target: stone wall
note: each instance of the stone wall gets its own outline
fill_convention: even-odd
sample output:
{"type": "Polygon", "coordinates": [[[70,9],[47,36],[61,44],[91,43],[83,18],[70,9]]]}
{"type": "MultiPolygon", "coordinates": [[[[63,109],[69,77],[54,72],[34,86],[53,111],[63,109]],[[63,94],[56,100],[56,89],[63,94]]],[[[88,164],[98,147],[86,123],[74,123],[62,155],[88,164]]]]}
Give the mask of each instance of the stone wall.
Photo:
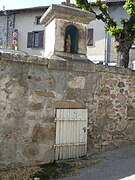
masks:
{"type": "Polygon", "coordinates": [[[97,76],[97,84],[94,95],[94,99],[95,111],[93,107],[93,109],[91,115],[89,114],[91,120],[92,126],[92,131],[90,132],[91,142],[90,149],[93,145],[94,149],[102,149],[118,147],[126,144],[133,143],[135,142],[135,86],[135,72],[128,70],[112,68],[107,67],[107,68],[99,66],[100,67],[97,67],[98,70],[96,74],[97,76]]]}
{"type": "Polygon", "coordinates": [[[100,65],[95,65],[92,63],[65,61],[56,60],[27,56],[12,55],[0,54],[0,115],[0,168],[5,168],[26,165],[32,165],[53,162],[54,158],[54,150],[53,146],[55,142],[55,125],[54,121],[56,108],[87,108],[89,116],[89,126],[91,127],[88,133],[88,153],[101,149],[114,148],[123,145],[135,142],[135,71],[122,69],[113,67],[107,67],[100,65]]]}

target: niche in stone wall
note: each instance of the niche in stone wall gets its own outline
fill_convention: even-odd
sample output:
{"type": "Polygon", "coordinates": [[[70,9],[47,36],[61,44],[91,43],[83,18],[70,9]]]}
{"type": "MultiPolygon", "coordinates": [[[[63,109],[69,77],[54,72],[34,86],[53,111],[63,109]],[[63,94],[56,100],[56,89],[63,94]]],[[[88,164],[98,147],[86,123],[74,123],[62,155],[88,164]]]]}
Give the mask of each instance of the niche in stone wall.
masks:
{"type": "Polygon", "coordinates": [[[76,27],[73,25],[68,25],[65,30],[65,40],[64,51],[67,53],[77,53],[78,51],[78,42],[79,32],[77,28],[78,27],[76,27]]]}

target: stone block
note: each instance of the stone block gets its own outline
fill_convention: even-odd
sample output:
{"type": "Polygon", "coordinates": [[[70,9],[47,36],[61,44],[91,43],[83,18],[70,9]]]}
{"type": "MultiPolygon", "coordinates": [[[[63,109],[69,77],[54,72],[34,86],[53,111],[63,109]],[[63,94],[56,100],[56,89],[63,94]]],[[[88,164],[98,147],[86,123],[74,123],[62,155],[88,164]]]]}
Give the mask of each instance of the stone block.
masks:
{"type": "Polygon", "coordinates": [[[108,87],[103,87],[101,90],[101,94],[105,96],[109,96],[110,94],[110,88],[108,87]]]}
{"type": "Polygon", "coordinates": [[[118,85],[119,88],[124,87],[125,87],[125,84],[123,82],[119,82],[118,85]]]}
{"type": "Polygon", "coordinates": [[[49,85],[54,85],[56,83],[55,80],[56,79],[49,78],[44,81],[49,85]]]}
{"type": "Polygon", "coordinates": [[[39,124],[36,124],[33,129],[32,138],[32,142],[42,142],[51,141],[55,139],[54,134],[55,136],[55,129],[51,126],[43,127],[39,124]]]}
{"type": "Polygon", "coordinates": [[[110,94],[111,98],[114,99],[116,98],[116,94],[110,94]]]}
{"type": "Polygon", "coordinates": [[[77,76],[72,79],[74,80],[69,81],[68,84],[69,87],[74,89],[75,88],[84,89],[85,85],[85,77],[79,76],[77,76]]]}
{"type": "Polygon", "coordinates": [[[76,100],[79,96],[76,92],[67,92],[66,95],[66,99],[72,100],[76,100]]]}
{"type": "Polygon", "coordinates": [[[117,80],[109,79],[111,80],[107,80],[106,84],[113,85],[113,86],[117,84],[117,80]]]}
{"type": "Polygon", "coordinates": [[[130,87],[129,90],[130,93],[134,93],[133,92],[135,93],[135,87],[130,87]]]}
{"type": "Polygon", "coordinates": [[[43,96],[49,98],[55,98],[55,96],[53,92],[51,92],[44,90],[35,90],[35,93],[39,96],[43,96]]]}
{"type": "Polygon", "coordinates": [[[62,109],[85,109],[86,108],[86,104],[85,103],[73,102],[72,101],[68,102],[64,101],[66,102],[62,101],[56,101],[53,103],[53,107],[55,108],[62,109]]]}
{"type": "Polygon", "coordinates": [[[106,80],[104,79],[100,79],[99,82],[100,85],[106,85],[106,80]]]}
{"type": "Polygon", "coordinates": [[[43,107],[43,103],[39,102],[32,105],[33,110],[41,110],[43,107]]]}
{"type": "Polygon", "coordinates": [[[128,123],[126,119],[123,119],[120,121],[119,122],[117,125],[117,129],[119,132],[123,132],[127,127],[128,123]]]}
{"type": "Polygon", "coordinates": [[[126,96],[122,94],[118,94],[117,96],[118,102],[122,103],[123,104],[127,103],[126,102],[126,96]]]}
{"type": "Polygon", "coordinates": [[[66,58],[62,60],[60,60],[58,56],[56,59],[53,59],[49,60],[48,69],[59,70],[69,71],[80,72],[95,72],[95,64],[94,64],[89,61],[89,63],[88,63],[84,61],[83,63],[83,60],[81,60],[78,62],[71,58],[70,62],[69,60],[68,62],[68,57],[64,57],[66,58]]]}
{"type": "Polygon", "coordinates": [[[131,105],[129,106],[127,106],[127,117],[131,117],[135,118],[135,108],[131,105]]]}

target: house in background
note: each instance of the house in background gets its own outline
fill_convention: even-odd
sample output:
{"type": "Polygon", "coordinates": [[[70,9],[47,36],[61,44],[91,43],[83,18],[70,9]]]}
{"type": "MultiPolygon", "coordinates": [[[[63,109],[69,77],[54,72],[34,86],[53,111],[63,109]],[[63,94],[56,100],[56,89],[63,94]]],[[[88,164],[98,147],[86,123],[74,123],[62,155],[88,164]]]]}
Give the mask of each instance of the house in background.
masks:
{"type": "MultiPolygon", "coordinates": [[[[44,57],[45,47],[45,26],[40,23],[40,19],[45,12],[48,8],[48,6],[43,6],[39,7],[29,8],[3,11],[0,11],[0,48],[14,49],[13,33],[13,29],[17,29],[17,46],[18,50],[25,51],[31,55],[36,55],[44,57]]],[[[116,57],[114,51],[114,38],[110,37],[110,35],[105,31],[104,24],[101,20],[95,20],[90,23],[88,27],[87,54],[88,59],[89,59],[95,63],[101,63],[109,65],[116,65],[116,57]]],[[[108,9],[109,14],[120,22],[120,18],[128,18],[128,14],[126,12],[123,7],[125,0],[106,0],[105,3],[107,3],[108,9]]],[[[135,45],[132,46],[130,53],[130,62],[129,67],[135,69],[135,45]]],[[[92,5],[96,12],[100,13],[97,6],[93,3],[92,5]]]]}
{"type": "Polygon", "coordinates": [[[27,52],[31,55],[45,56],[44,55],[44,33],[45,29],[44,25],[40,24],[40,19],[41,17],[48,8],[48,6],[42,6],[40,7],[28,8],[22,9],[8,10],[4,11],[0,11],[0,48],[3,48],[14,49],[14,45],[16,45],[18,50],[26,51],[27,52]],[[15,29],[17,33],[17,41],[16,43],[13,39],[13,29],[15,29]]]}
{"type": "MultiPolygon", "coordinates": [[[[96,63],[102,63],[111,65],[115,65],[116,63],[116,57],[114,51],[114,38],[110,37],[110,35],[105,31],[104,24],[101,20],[94,20],[89,24],[88,31],[88,39],[87,54],[89,59],[96,63]]],[[[129,16],[123,7],[124,3],[125,5],[125,0],[106,0],[105,3],[106,3],[108,7],[108,11],[111,17],[112,17],[118,21],[120,26],[120,19],[123,18],[128,18],[129,16]]],[[[130,51],[130,60],[129,67],[135,69],[135,45],[134,43],[130,51]]],[[[97,6],[93,3],[93,5],[92,5],[94,9],[97,13],[100,13],[97,6]]]]}

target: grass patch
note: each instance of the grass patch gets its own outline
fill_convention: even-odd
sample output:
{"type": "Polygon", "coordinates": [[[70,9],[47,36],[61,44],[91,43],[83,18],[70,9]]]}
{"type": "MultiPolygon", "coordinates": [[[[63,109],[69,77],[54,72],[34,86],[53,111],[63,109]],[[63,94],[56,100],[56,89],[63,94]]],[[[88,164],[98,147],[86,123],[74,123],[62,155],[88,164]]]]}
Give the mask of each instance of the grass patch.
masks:
{"type": "Polygon", "coordinates": [[[41,179],[39,180],[52,179],[56,179],[62,177],[70,176],[74,176],[74,175],[78,174],[79,170],[79,169],[87,167],[95,164],[99,162],[99,160],[85,160],[81,161],[77,161],[71,162],[73,161],[65,162],[58,163],[46,164],[39,167],[43,170],[39,172],[34,175],[34,177],[38,177],[41,179]]]}
{"type": "Polygon", "coordinates": [[[4,171],[0,171],[0,180],[43,180],[56,179],[61,177],[72,176],[78,174],[80,168],[84,168],[95,164],[99,162],[99,160],[80,160],[76,161],[72,161],[56,163],[44,164],[44,165],[29,167],[21,167],[4,171]]]}
{"type": "Polygon", "coordinates": [[[61,166],[59,164],[53,163],[49,163],[51,164],[45,164],[40,166],[40,169],[41,167],[42,171],[40,171],[34,174],[34,177],[39,177],[40,179],[41,180],[50,179],[58,175],[61,170],[61,166]]]}
{"type": "Polygon", "coordinates": [[[14,169],[7,170],[3,171],[0,171],[0,180],[33,180],[34,174],[43,170],[38,166],[34,166],[32,167],[21,167],[14,169]]]}

